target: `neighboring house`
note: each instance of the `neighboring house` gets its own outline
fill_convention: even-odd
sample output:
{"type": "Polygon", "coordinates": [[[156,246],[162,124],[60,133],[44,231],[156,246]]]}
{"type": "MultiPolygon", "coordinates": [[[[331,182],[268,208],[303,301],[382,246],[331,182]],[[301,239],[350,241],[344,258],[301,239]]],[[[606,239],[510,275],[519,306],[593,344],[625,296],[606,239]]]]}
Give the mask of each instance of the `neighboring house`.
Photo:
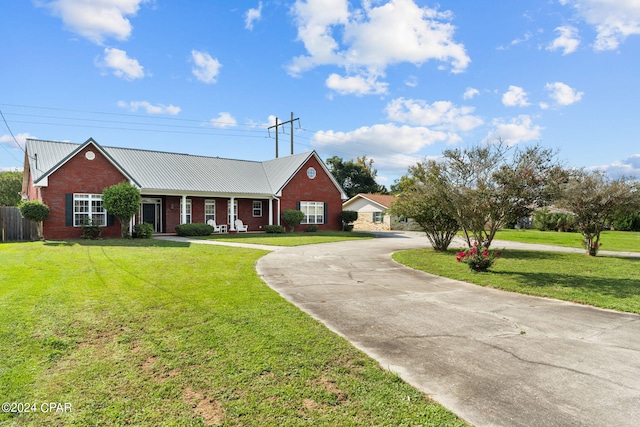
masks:
{"type": "Polygon", "coordinates": [[[149,222],[157,233],[173,233],[177,225],[184,223],[204,223],[212,219],[219,225],[227,225],[229,231],[234,231],[234,221],[239,218],[253,231],[263,230],[266,225],[281,224],[281,212],[288,209],[300,209],[307,215],[298,229],[303,230],[307,224],[317,225],[320,230],[340,230],[339,213],[346,196],[315,151],[259,162],[124,148],[102,146],[92,139],[80,144],[29,139],[26,143],[22,194],[24,199],[41,201],[50,207],[50,214],[43,224],[43,234],[46,239],[80,238],[82,223],[90,218],[93,222],[104,226],[102,237],[116,237],[120,235],[120,224],[103,209],[101,194],[104,188],[122,182],[128,182],[140,189],[142,200],[139,212],[131,223],[149,222]]]}
{"type": "Polygon", "coordinates": [[[387,212],[391,205],[397,198],[397,196],[365,193],[360,193],[343,203],[343,210],[358,211],[358,218],[354,225],[354,229],[359,230],[403,230],[414,229],[413,225],[413,221],[391,215],[387,212]]]}

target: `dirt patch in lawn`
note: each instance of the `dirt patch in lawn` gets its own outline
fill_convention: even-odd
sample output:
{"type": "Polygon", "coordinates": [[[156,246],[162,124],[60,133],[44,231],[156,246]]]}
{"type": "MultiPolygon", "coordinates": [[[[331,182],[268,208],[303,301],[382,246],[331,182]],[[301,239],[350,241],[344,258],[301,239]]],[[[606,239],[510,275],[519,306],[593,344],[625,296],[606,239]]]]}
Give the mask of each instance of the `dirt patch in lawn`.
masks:
{"type": "Polygon", "coordinates": [[[198,391],[194,391],[190,386],[183,390],[183,401],[192,407],[193,412],[194,412],[202,417],[205,425],[214,425],[223,423],[225,416],[224,410],[220,402],[207,396],[202,392],[198,391]]]}

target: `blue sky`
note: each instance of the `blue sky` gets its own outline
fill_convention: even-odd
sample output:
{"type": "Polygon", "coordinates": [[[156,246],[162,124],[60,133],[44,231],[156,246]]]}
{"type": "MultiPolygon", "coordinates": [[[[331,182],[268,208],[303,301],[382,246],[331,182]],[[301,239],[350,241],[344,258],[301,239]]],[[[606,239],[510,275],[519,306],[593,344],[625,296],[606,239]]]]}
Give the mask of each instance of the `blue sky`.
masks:
{"type": "MultiPolygon", "coordinates": [[[[198,1],[194,0],[7,0],[0,5],[3,64],[1,71],[0,109],[6,121],[0,120],[0,170],[21,169],[24,155],[18,146],[28,137],[82,143],[90,137],[105,145],[264,161],[275,156],[274,118],[286,122],[294,112],[294,152],[316,149],[323,159],[335,155],[351,160],[364,155],[374,160],[379,182],[388,186],[418,160],[440,156],[444,149],[493,142],[499,138],[511,145],[539,144],[559,150],[559,158],[568,166],[604,169],[613,175],[640,175],[640,0],[570,0],[492,1],[464,0],[440,3],[421,0],[198,1]]],[[[290,153],[290,128],[280,129],[279,156],[290,153]]]]}

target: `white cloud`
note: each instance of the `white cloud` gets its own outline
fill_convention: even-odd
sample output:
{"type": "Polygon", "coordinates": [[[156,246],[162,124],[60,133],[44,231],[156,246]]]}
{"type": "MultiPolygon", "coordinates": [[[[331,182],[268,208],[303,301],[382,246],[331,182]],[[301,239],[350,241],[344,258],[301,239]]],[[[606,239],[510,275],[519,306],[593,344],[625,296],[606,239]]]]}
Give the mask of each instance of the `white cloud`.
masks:
{"type": "Polygon", "coordinates": [[[228,112],[220,112],[217,118],[211,119],[210,122],[214,127],[221,128],[236,127],[237,123],[236,119],[228,112]]]}
{"type": "Polygon", "coordinates": [[[570,4],[575,8],[579,17],[589,24],[596,28],[597,34],[594,44],[595,51],[614,50],[628,37],[634,35],[640,35],[640,3],[636,0],[564,0],[560,2],[565,5],[570,4]]]}
{"type": "Polygon", "coordinates": [[[316,132],[312,139],[314,145],[320,147],[331,147],[332,150],[349,148],[353,151],[364,152],[374,157],[380,157],[396,155],[400,153],[415,153],[425,146],[448,140],[448,135],[444,132],[432,130],[426,127],[398,126],[394,124],[378,124],[371,126],[366,126],[347,132],[323,131],[316,132]]]}
{"type": "Polygon", "coordinates": [[[128,80],[132,80],[145,77],[144,67],[140,65],[137,60],[128,57],[126,52],[122,50],[114,48],[104,48],[104,55],[101,62],[98,62],[97,65],[103,67],[112,69],[113,74],[120,78],[128,80]]]}
{"type": "Polygon", "coordinates": [[[192,69],[193,75],[200,81],[208,84],[217,82],[216,81],[222,65],[216,58],[212,58],[208,52],[193,50],[191,52],[193,62],[196,64],[192,69]]]}
{"type": "Polygon", "coordinates": [[[494,128],[487,136],[483,142],[492,143],[499,138],[508,145],[515,145],[522,142],[526,142],[540,139],[542,127],[533,124],[531,117],[527,115],[520,115],[519,117],[513,118],[507,122],[498,118],[493,122],[494,128]]]}
{"type": "Polygon", "coordinates": [[[405,79],[404,84],[409,87],[413,88],[418,86],[418,80],[417,76],[413,75],[409,76],[405,79]]]}
{"type": "Polygon", "coordinates": [[[165,105],[161,104],[153,105],[147,101],[132,101],[130,102],[120,101],[116,104],[121,108],[126,108],[133,112],[137,112],[140,108],[141,109],[145,110],[147,114],[163,114],[176,115],[182,110],[178,107],[171,105],[165,105]]]}
{"type": "Polygon", "coordinates": [[[552,51],[562,49],[564,55],[566,55],[575,52],[578,47],[580,43],[580,39],[578,37],[578,31],[575,27],[571,26],[560,26],[554,30],[560,34],[552,43],[548,45],[546,49],[552,51]]]}
{"type": "Polygon", "coordinates": [[[15,135],[15,139],[9,134],[7,134],[0,136],[0,143],[8,146],[11,148],[18,148],[16,140],[21,150],[25,148],[26,139],[34,139],[36,138],[28,133],[20,133],[15,135]]]}
{"type": "Polygon", "coordinates": [[[557,105],[563,106],[567,106],[580,101],[585,93],[583,92],[579,92],[567,85],[558,81],[553,83],[549,83],[545,85],[545,89],[550,92],[550,97],[555,101],[557,105]]]}
{"type": "Polygon", "coordinates": [[[519,44],[524,43],[531,39],[533,34],[529,31],[527,32],[526,32],[522,38],[519,38],[515,39],[510,42],[510,45],[515,46],[519,44]]]}
{"type": "MultiPolygon", "coordinates": [[[[292,10],[298,29],[298,39],[304,43],[307,54],[293,58],[287,69],[291,75],[298,76],[304,72],[321,65],[334,65],[345,69],[347,75],[341,79],[354,83],[353,77],[359,77],[360,83],[369,82],[369,90],[364,93],[378,93],[381,86],[386,84],[377,80],[384,77],[385,70],[389,65],[406,62],[419,65],[430,60],[434,60],[449,64],[453,73],[463,72],[470,62],[463,45],[453,41],[454,26],[450,24],[451,14],[426,7],[421,8],[412,0],[391,0],[378,6],[372,6],[372,2],[365,1],[362,8],[350,12],[347,0],[296,0],[292,10]],[[338,41],[334,33],[343,35],[338,41]]],[[[334,75],[326,83],[344,83],[334,75]]],[[[350,93],[363,94],[363,90],[359,89],[355,91],[344,91],[339,93],[350,93]]]]}
{"type": "Polygon", "coordinates": [[[388,84],[377,80],[377,76],[364,76],[360,75],[343,77],[337,74],[333,73],[326,79],[326,86],[341,95],[353,94],[360,96],[370,94],[382,94],[386,93],[388,84]]]}
{"type": "Polygon", "coordinates": [[[446,141],[449,143],[456,143],[463,140],[458,132],[466,132],[474,129],[483,124],[483,120],[477,116],[471,115],[474,111],[474,107],[457,107],[448,101],[439,101],[429,104],[422,100],[418,100],[399,98],[391,101],[387,104],[386,111],[389,119],[397,122],[420,126],[427,126],[436,131],[444,132],[447,136],[446,141]]]}
{"type": "Polygon", "coordinates": [[[463,99],[471,99],[480,94],[479,90],[474,88],[469,87],[469,88],[466,89],[463,95],[463,99]]]}
{"type": "Polygon", "coordinates": [[[257,8],[251,8],[246,12],[245,17],[245,28],[249,30],[253,30],[253,25],[255,21],[259,21],[261,18],[262,7],[263,5],[261,1],[260,1],[257,8]]]}
{"type": "Polygon", "coordinates": [[[527,99],[527,93],[521,87],[510,85],[508,91],[503,94],[502,98],[502,102],[504,105],[509,107],[518,106],[522,107],[530,105],[527,99]]]}
{"type": "Polygon", "coordinates": [[[586,168],[590,170],[600,170],[605,172],[613,178],[628,177],[632,177],[640,180],[640,154],[634,154],[620,161],[616,161],[608,165],[604,165],[586,168]]]}
{"type": "Polygon", "coordinates": [[[55,15],[60,17],[65,25],[73,32],[80,35],[97,44],[102,44],[106,38],[111,37],[121,41],[129,38],[132,30],[132,26],[128,18],[136,15],[141,5],[150,0],[100,0],[96,1],[78,0],[55,0],[43,5],[52,11],[55,15]]]}

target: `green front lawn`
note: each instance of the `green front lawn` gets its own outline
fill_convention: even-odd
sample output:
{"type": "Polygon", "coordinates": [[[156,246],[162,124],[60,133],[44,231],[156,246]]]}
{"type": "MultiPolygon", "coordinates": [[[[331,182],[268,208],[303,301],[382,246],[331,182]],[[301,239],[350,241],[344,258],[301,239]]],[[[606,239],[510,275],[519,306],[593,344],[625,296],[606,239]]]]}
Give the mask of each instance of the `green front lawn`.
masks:
{"type": "Polygon", "coordinates": [[[488,273],[477,273],[470,270],[466,264],[456,262],[455,250],[439,253],[429,249],[400,251],[393,255],[394,260],[416,269],[440,276],[505,290],[575,302],[606,308],[640,314],[640,258],[589,257],[581,254],[576,254],[530,251],[505,250],[488,273]]]}
{"type": "Polygon", "coordinates": [[[0,394],[3,402],[36,403],[37,413],[0,413],[0,424],[9,426],[116,425],[157,426],[225,425],[230,426],[371,426],[464,425],[463,421],[399,379],[318,322],[289,303],[263,283],[255,273],[255,264],[264,251],[208,245],[190,245],[158,240],[113,240],[95,241],[0,244],[0,394]],[[68,413],[41,412],[44,401],[72,405],[68,413]]]}
{"type": "Polygon", "coordinates": [[[294,246],[321,243],[325,243],[341,241],[373,238],[374,234],[359,232],[325,231],[319,231],[315,232],[300,232],[276,234],[272,233],[250,233],[216,234],[198,238],[202,239],[223,241],[280,246],[294,246]]]}
{"type": "MultiPolygon", "coordinates": [[[[533,229],[522,229],[518,230],[506,229],[497,232],[495,239],[502,240],[541,244],[562,246],[567,247],[582,248],[582,242],[583,238],[580,233],[570,233],[550,231],[541,231],[533,229]]],[[[604,231],[601,235],[601,250],[614,251],[640,252],[640,233],[636,232],[608,231],[604,231]]]]}

